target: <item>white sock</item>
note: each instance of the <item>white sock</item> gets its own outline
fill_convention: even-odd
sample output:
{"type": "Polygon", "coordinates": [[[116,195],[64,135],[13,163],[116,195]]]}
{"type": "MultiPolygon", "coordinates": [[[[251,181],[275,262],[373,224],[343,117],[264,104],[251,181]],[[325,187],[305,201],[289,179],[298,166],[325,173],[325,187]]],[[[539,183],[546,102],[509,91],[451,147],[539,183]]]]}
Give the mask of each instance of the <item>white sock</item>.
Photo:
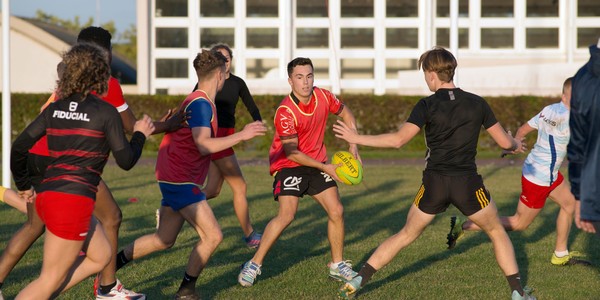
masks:
{"type": "Polygon", "coordinates": [[[562,251],[557,251],[555,250],[554,252],[557,257],[561,258],[562,257],[567,256],[569,255],[569,251],[568,250],[562,251]]]}
{"type": "Polygon", "coordinates": [[[336,263],[331,263],[330,266],[331,269],[337,269],[338,265],[343,261],[341,261],[336,263]]]}

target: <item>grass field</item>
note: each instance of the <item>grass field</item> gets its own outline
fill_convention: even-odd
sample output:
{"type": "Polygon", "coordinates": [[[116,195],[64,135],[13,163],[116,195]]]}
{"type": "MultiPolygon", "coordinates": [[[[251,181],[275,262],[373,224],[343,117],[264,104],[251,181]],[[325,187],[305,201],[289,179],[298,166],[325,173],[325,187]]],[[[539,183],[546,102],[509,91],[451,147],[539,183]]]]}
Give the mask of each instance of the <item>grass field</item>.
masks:
{"type": "MultiPolygon", "coordinates": [[[[310,197],[302,198],[295,220],[275,245],[264,262],[262,274],[252,288],[238,286],[236,279],[241,264],[252,257],[253,252],[241,243],[241,230],[234,215],[229,187],[224,187],[220,197],[209,202],[222,227],[225,238],[198,281],[197,288],[204,299],[335,299],[340,283],[327,279],[327,264],[330,258],[326,233],[326,214],[310,197]]],[[[449,217],[459,212],[453,207],[438,216],[421,237],[397,256],[389,265],[378,272],[359,295],[361,299],[508,299],[510,292],[506,281],[495,261],[491,244],[485,234],[468,232],[453,251],[445,249],[449,217]]],[[[378,244],[402,227],[413,198],[420,184],[422,166],[405,165],[395,161],[390,163],[365,166],[365,182],[358,186],[339,186],[345,208],[346,228],[345,258],[351,260],[359,268],[378,244]]],[[[527,231],[509,233],[513,242],[524,283],[534,288],[537,299],[600,299],[600,239],[574,228],[570,237],[570,249],[585,252],[596,267],[557,267],[550,264],[555,238],[555,222],[558,206],[550,201],[540,215],[527,231]]],[[[126,173],[113,166],[107,167],[104,177],[122,208],[124,219],[121,227],[120,248],[143,234],[154,232],[155,212],[159,205],[160,194],[153,175],[153,165],[143,164],[126,173]],[[138,203],[127,202],[129,197],[138,197],[138,203]]],[[[191,247],[197,242],[197,235],[186,225],[173,248],[133,262],[117,274],[126,287],[147,294],[149,299],[171,299],[179,286],[191,247]]],[[[248,197],[254,226],[261,231],[277,211],[277,205],[271,198],[271,181],[266,164],[242,166],[248,182],[248,197]]],[[[520,190],[520,167],[487,165],[479,169],[502,214],[513,214],[520,190]]],[[[41,263],[42,242],[40,238],[11,274],[2,288],[5,298],[10,300],[29,282],[38,276],[41,263]]],[[[8,240],[24,221],[26,217],[3,204],[0,208],[0,249],[4,248],[8,240]]],[[[91,277],[64,295],[60,299],[92,299],[92,281],[91,277]]]]}

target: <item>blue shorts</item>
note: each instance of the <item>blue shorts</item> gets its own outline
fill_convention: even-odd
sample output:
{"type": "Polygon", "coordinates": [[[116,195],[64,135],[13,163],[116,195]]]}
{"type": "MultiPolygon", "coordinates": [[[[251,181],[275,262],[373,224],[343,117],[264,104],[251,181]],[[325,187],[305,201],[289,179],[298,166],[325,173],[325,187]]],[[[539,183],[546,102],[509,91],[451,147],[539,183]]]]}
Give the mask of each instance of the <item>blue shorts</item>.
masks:
{"type": "Polygon", "coordinates": [[[159,187],[163,197],[161,201],[161,205],[164,206],[171,207],[174,211],[178,211],[183,208],[191,204],[206,200],[206,196],[197,185],[193,184],[171,184],[167,183],[159,182],[159,187]]]}

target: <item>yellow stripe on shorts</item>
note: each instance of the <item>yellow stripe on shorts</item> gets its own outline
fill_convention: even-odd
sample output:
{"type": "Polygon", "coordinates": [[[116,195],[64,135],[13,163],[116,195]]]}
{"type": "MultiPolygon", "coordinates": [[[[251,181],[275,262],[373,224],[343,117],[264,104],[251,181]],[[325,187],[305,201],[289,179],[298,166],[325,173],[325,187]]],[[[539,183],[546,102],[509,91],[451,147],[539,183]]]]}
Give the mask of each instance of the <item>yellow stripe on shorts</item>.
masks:
{"type": "Polygon", "coordinates": [[[480,189],[476,191],[476,195],[477,199],[481,206],[481,208],[485,208],[488,204],[489,206],[489,201],[486,196],[483,190],[483,188],[480,188],[480,189]]]}
{"type": "Polygon", "coordinates": [[[422,199],[424,192],[424,185],[422,184],[418,192],[415,197],[414,202],[415,205],[418,206],[421,199],[422,199]]]}

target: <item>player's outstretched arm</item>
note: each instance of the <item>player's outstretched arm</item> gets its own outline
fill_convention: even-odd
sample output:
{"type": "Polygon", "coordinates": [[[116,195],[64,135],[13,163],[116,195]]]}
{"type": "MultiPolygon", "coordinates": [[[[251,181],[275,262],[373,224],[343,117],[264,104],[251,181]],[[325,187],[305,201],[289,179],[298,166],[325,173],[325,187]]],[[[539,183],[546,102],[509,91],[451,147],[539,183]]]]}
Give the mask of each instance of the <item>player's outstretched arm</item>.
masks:
{"type": "Polygon", "coordinates": [[[10,206],[18,210],[23,213],[27,213],[26,200],[25,198],[21,198],[15,191],[2,187],[0,187],[0,193],[4,194],[0,194],[1,200],[10,206]]]}
{"type": "Polygon", "coordinates": [[[216,138],[211,137],[211,128],[203,126],[192,127],[192,134],[197,147],[202,155],[206,155],[224,150],[237,144],[240,142],[249,140],[257,136],[265,135],[267,130],[266,126],[261,121],[256,121],[246,125],[244,129],[229,136],[216,138]]]}
{"type": "MultiPolygon", "coordinates": [[[[344,123],[352,130],[356,133],[357,133],[356,119],[355,118],[351,110],[346,106],[344,106],[342,111],[341,112],[338,116],[342,118],[343,122],[344,123]]],[[[349,152],[354,155],[354,157],[360,161],[362,164],[362,160],[358,152],[358,148],[356,143],[349,143],[349,152]]]]}
{"type": "Polygon", "coordinates": [[[506,132],[499,122],[498,122],[487,129],[488,132],[497,144],[503,149],[514,153],[521,152],[525,152],[523,143],[524,137],[517,139],[512,137],[511,134],[506,132]]]}
{"type": "Polygon", "coordinates": [[[185,126],[185,122],[187,118],[187,114],[179,110],[173,109],[169,109],[160,119],[154,122],[155,129],[152,134],[156,134],[175,131],[185,126]]]}
{"type": "Polygon", "coordinates": [[[413,138],[420,130],[420,128],[414,124],[407,122],[396,132],[377,135],[360,135],[346,125],[345,123],[338,120],[336,125],[335,123],[333,129],[336,134],[336,137],[346,140],[347,142],[367,146],[385,148],[400,148],[413,138]]]}
{"type": "Polygon", "coordinates": [[[290,138],[282,139],[283,148],[287,158],[288,159],[301,165],[310,167],[315,168],[322,171],[330,176],[337,181],[341,181],[336,172],[337,167],[341,166],[341,164],[329,164],[318,161],[309,156],[302,152],[298,148],[298,138],[296,137],[294,138],[290,138]]]}

